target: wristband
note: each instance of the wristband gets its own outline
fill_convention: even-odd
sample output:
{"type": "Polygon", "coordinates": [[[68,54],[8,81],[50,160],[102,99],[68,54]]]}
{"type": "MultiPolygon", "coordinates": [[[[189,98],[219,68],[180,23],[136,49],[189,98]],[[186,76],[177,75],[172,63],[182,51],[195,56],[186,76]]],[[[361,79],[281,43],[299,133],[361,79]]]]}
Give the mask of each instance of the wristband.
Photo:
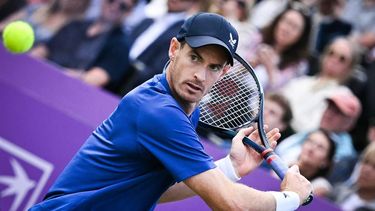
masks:
{"type": "Polygon", "coordinates": [[[276,201],[276,211],[290,211],[295,210],[299,207],[300,203],[300,199],[298,194],[294,192],[290,191],[277,192],[273,191],[269,191],[274,197],[276,201]]]}
{"type": "Polygon", "coordinates": [[[242,178],[238,176],[234,168],[229,155],[217,161],[215,161],[215,163],[217,166],[224,174],[229,179],[234,182],[236,182],[242,178]]]}

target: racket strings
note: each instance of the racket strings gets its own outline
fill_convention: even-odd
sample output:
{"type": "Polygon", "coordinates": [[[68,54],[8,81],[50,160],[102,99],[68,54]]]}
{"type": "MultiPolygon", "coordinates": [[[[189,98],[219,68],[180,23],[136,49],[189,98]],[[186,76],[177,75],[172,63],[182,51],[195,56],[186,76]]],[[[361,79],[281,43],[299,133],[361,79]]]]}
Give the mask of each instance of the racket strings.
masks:
{"type": "Polygon", "coordinates": [[[210,91],[202,100],[200,104],[201,115],[200,116],[200,121],[216,127],[228,129],[236,129],[249,124],[257,117],[260,107],[260,90],[252,74],[239,62],[237,60],[234,65],[223,78],[216,82],[210,91]]]}

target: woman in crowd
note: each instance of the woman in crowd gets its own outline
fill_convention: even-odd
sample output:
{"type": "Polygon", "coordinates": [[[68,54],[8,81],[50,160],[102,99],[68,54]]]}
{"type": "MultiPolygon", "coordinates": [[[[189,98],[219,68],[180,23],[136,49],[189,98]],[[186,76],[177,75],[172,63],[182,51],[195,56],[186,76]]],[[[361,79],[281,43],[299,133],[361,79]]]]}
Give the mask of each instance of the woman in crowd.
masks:
{"type": "Polygon", "coordinates": [[[330,193],[330,198],[335,202],[345,211],[349,211],[362,210],[364,211],[375,210],[375,143],[372,143],[367,146],[363,152],[362,157],[359,161],[356,168],[353,173],[351,178],[343,184],[335,186],[334,190],[330,193]]]}
{"type": "Polygon", "coordinates": [[[332,186],[327,178],[333,166],[333,158],[336,151],[336,147],[334,141],[330,137],[330,133],[322,129],[318,129],[308,133],[304,139],[302,144],[301,151],[295,161],[290,162],[291,165],[298,164],[301,174],[307,178],[312,184],[314,189],[314,195],[323,197],[328,195],[328,193],[332,190],[332,186]]]}
{"type": "Polygon", "coordinates": [[[260,81],[266,92],[278,90],[282,86],[291,79],[305,74],[307,67],[306,59],[308,55],[308,46],[311,27],[311,19],[308,11],[301,3],[293,2],[266,27],[262,29],[259,35],[251,37],[253,42],[252,46],[245,57],[255,69],[255,71],[260,81]]]}

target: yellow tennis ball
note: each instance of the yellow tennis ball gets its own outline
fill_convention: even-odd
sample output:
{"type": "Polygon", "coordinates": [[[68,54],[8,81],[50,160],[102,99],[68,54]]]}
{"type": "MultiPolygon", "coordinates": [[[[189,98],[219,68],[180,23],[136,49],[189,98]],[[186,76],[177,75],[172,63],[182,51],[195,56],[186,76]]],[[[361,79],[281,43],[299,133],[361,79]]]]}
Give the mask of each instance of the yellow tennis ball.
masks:
{"type": "Polygon", "coordinates": [[[4,28],[3,33],[3,43],[6,49],[11,52],[17,54],[19,54],[27,52],[33,46],[34,40],[34,32],[31,26],[27,23],[23,21],[15,21],[10,23],[4,28]]]}

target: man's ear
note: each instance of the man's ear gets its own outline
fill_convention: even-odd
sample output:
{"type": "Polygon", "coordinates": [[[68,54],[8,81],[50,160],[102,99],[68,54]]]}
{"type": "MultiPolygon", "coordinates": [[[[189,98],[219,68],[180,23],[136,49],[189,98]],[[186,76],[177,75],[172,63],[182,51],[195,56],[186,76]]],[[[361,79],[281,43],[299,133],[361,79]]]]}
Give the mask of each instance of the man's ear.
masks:
{"type": "Polygon", "coordinates": [[[180,43],[175,37],[171,39],[170,43],[169,52],[168,52],[170,60],[174,60],[172,59],[176,56],[177,52],[180,48],[180,43]]]}

